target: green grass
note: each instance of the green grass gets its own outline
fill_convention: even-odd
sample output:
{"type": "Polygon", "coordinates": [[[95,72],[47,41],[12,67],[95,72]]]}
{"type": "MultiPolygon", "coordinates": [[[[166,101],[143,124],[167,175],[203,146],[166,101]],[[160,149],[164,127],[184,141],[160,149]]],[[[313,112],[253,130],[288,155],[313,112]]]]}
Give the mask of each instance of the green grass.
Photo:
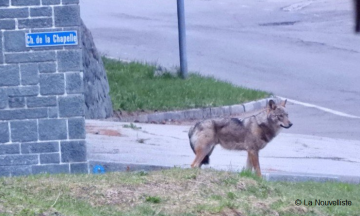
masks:
{"type": "Polygon", "coordinates": [[[139,130],[142,128],[140,127],[139,127],[132,123],[128,124],[123,125],[124,128],[130,128],[134,130],[139,130]]]}
{"type": "Polygon", "coordinates": [[[211,77],[206,77],[196,74],[190,74],[188,79],[184,80],[178,76],[165,71],[159,75],[155,75],[156,66],[136,62],[126,63],[119,61],[103,58],[103,61],[106,69],[110,87],[110,92],[114,110],[133,111],[161,111],[202,107],[207,107],[229,105],[243,103],[249,101],[263,98],[269,96],[266,92],[243,88],[231,84],[227,82],[217,80],[211,77]]]}
{"type": "Polygon", "coordinates": [[[353,185],[333,182],[321,183],[310,182],[302,183],[276,182],[267,182],[249,173],[233,173],[221,171],[192,169],[183,169],[175,168],[168,170],[149,172],[108,173],[103,175],[43,175],[23,177],[0,178],[0,215],[40,215],[44,216],[57,215],[82,215],[86,216],[99,215],[122,215],[126,216],[157,215],[169,216],[192,215],[247,215],[251,216],[270,215],[290,216],[295,215],[316,216],[314,215],[358,216],[360,211],[360,185],[353,185]],[[352,206],[295,206],[295,200],[312,201],[316,199],[327,200],[348,200],[352,201],[352,206]]]}
{"type": "Polygon", "coordinates": [[[149,197],[146,197],[146,201],[152,203],[160,203],[161,202],[161,198],[156,196],[155,197],[151,196],[147,196],[149,197]]]}

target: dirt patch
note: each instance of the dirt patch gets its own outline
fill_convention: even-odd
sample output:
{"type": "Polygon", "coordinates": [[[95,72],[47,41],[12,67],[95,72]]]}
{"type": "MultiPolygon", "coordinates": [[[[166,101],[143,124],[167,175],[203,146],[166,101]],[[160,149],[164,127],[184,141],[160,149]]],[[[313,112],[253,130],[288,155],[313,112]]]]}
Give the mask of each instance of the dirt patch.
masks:
{"type": "MultiPolygon", "coordinates": [[[[155,172],[143,176],[144,183],[140,184],[125,184],[123,183],[107,185],[84,185],[80,187],[77,185],[73,185],[70,190],[73,195],[81,199],[86,200],[94,206],[99,206],[110,205],[122,210],[129,210],[146,202],[146,197],[159,197],[162,201],[158,204],[150,204],[160,206],[162,212],[174,214],[174,215],[183,213],[185,208],[204,215],[243,215],[242,210],[235,206],[231,208],[219,205],[219,201],[212,197],[218,197],[227,200],[228,191],[239,192],[238,185],[241,185],[244,191],[248,186],[252,186],[257,184],[255,180],[244,178],[238,178],[234,184],[229,185],[227,180],[235,175],[224,172],[218,175],[214,175],[213,171],[191,170],[186,170],[175,173],[169,173],[165,176],[162,172],[155,172]],[[204,209],[197,209],[201,205],[204,209]],[[220,206],[215,208],[212,206],[220,206]]],[[[231,200],[237,203],[241,200],[231,200]]]]}
{"type": "Polygon", "coordinates": [[[244,216],[246,215],[241,212],[235,209],[224,209],[221,213],[220,215],[223,216],[244,216]]]}
{"type": "Polygon", "coordinates": [[[283,211],[285,213],[289,213],[299,215],[304,215],[308,212],[306,208],[307,207],[299,206],[292,206],[290,207],[284,208],[283,211]]]}
{"type": "Polygon", "coordinates": [[[94,126],[86,126],[86,133],[89,133],[97,135],[115,136],[122,136],[122,134],[118,131],[120,130],[109,129],[96,127],[94,126]]]}

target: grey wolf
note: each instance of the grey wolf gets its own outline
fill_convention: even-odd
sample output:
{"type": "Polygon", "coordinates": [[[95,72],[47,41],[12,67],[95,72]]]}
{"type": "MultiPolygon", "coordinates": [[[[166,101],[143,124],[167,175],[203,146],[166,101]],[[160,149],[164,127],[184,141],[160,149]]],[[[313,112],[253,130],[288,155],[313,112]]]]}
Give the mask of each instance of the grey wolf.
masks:
{"type": "Polygon", "coordinates": [[[190,145],[196,156],[190,167],[200,167],[204,164],[209,164],[209,159],[212,152],[217,144],[220,144],[223,148],[231,150],[245,150],[248,154],[246,168],[250,170],[255,169],[257,175],[261,177],[261,173],[259,161],[259,151],[265,147],[280,131],[281,128],[290,128],[292,124],[289,119],[288,114],[285,109],[286,100],[277,105],[273,100],[270,100],[266,108],[260,110],[258,114],[249,117],[242,120],[235,118],[224,118],[204,120],[196,123],[193,127],[191,127],[188,134],[190,142],[190,145]]]}

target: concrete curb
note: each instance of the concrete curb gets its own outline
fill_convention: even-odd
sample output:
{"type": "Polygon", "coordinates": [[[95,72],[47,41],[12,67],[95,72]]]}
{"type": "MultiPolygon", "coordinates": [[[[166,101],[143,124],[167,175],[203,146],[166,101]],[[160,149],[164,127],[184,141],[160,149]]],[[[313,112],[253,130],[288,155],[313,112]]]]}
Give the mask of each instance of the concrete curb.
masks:
{"type": "MultiPolygon", "coordinates": [[[[360,177],[356,176],[348,176],[326,175],[317,174],[295,173],[263,173],[263,177],[266,181],[273,182],[307,182],[311,181],[316,182],[337,182],[353,184],[360,184],[360,177]]],[[[105,172],[117,172],[132,171],[130,172],[137,171],[144,171],[144,172],[160,170],[170,169],[174,167],[154,165],[140,164],[121,163],[98,161],[89,161],[89,165],[90,173],[93,173],[93,168],[98,165],[104,167],[105,172]]]]}
{"type": "Polygon", "coordinates": [[[211,118],[224,117],[228,117],[232,116],[239,115],[245,112],[248,112],[263,108],[267,105],[268,101],[271,99],[278,103],[282,100],[276,97],[267,98],[242,104],[228,106],[214,107],[200,108],[184,110],[164,112],[160,112],[149,114],[144,114],[136,116],[119,117],[120,121],[127,122],[152,123],[158,123],[166,121],[173,121],[194,120],[198,120],[211,118]]]}
{"type": "Polygon", "coordinates": [[[268,181],[272,181],[277,182],[275,181],[290,182],[306,182],[310,181],[317,182],[337,182],[353,184],[360,184],[360,177],[356,176],[347,176],[327,175],[315,174],[295,173],[265,173],[263,176],[264,179],[268,181]]]}

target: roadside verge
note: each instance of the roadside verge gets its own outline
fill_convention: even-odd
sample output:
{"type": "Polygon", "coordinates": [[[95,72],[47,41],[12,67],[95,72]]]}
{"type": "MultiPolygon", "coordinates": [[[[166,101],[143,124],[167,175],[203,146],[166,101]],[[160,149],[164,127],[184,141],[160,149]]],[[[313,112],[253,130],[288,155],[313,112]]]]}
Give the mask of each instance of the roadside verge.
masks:
{"type": "Polygon", "coordinates": [[[207,118],[227,117],[240,115],[246,112],[250,112],[266,107],[269,100],[274,100],[277,104],[282,100],[277,97],[270,97],[264,99],[248,102],[246,103],[227,106],[213,107],[199,108],[183,110],[163,112],[157,112],[149,114],[144,114],[129,116],[118,116],[119,121],[128,122],[151,123],[158,123],[175,121],[194,120],[209,119],[207,118]]]}

